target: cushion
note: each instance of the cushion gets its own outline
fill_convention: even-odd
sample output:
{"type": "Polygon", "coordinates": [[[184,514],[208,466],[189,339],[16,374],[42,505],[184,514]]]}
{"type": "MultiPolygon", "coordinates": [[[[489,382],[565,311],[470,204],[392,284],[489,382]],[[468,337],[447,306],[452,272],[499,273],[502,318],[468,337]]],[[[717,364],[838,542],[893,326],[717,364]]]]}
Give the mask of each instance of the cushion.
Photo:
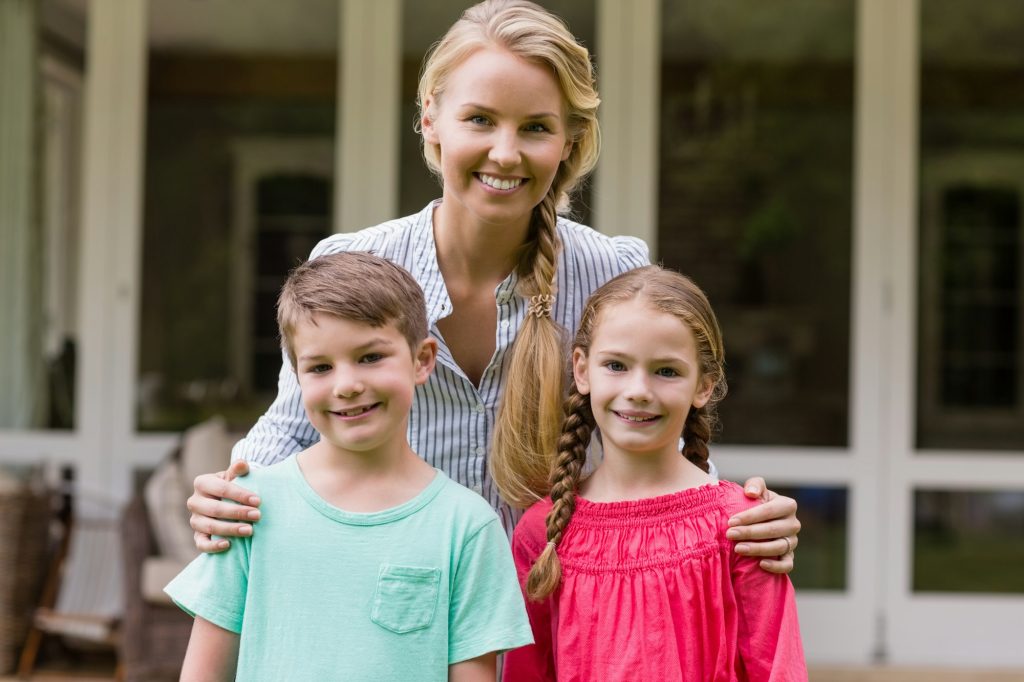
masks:
{"type": "Polygon", "coordinates": [[[224,419],[220,417],[215,417],[190,428],[183,434],[179,458],[171,457],[162,462],[147,482],[144,491],[146,506],[159,554],[185,564],[197,555],[193,533],[189,523],[189,513],[185,505],[187,498],[192,494],[194,477],[206,473],[213,473],[224,469],[229,465],[231,448],[235,439],[228,431],[224,419]]]}
{"type": "Polygon", "coordinates": [[[164,459],[147,481],[143,493],[151,528],[159,555],[173,557],[179,561],[189,561],[197,554],[189,521],[190,514],[184,503],[191,491],[191,487],[186,488],[181,476],[179,463],[175,457],[164,459]]]}
{"type": "Polygon", "coordinates": [[[184,569],[187,563],[173,558],[161,557],[148,557],[142,564],[140,587],[143,599],[149,603],[158,604],[173,604],[172,600],[164,591],[164,587],[184,569]]]}

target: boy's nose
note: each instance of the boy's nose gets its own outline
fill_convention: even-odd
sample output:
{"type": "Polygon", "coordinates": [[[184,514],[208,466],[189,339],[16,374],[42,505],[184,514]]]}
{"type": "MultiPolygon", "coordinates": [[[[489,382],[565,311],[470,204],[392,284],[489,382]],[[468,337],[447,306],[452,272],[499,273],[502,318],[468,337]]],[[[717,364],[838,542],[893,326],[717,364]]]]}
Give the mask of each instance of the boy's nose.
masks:
{"type": "Polygon", "coordinates": [[[364,389],[363,383],[357,379],[352,377],[341,377],[334,387],[334,393],[336,397],[348,398],[353,397],[362,393],[364,389]]]}

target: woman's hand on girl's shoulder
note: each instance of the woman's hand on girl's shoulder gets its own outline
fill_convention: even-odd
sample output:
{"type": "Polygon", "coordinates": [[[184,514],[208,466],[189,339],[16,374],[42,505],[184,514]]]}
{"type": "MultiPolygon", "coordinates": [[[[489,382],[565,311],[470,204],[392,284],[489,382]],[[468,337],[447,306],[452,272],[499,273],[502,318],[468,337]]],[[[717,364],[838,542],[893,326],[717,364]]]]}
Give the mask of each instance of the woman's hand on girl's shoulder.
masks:
{"type": "Polygon", "coordinates": [[[748,498],[759,499],[763,502],[729,518],[730,529],[726,533],[727,538],[737,542],[736,551],[741,555],[753,557],[766,557],[760,563],[761,568],[771,573],[789,574],[793,569],[801,524],[796,515],[797,505],[795,500],[768,490],[763,478],[755,477],[744,482],[744,492],[748,498]]]}

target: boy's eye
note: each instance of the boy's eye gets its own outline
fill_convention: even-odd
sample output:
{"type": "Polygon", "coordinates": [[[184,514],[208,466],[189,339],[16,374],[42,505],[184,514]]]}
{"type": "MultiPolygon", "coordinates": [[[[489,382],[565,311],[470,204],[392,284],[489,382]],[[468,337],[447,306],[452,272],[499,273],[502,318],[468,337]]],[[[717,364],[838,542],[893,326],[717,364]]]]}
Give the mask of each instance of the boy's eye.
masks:
{"type": "Polygon", "coordinates": [[[324,363],[320,363],[309,367],[307,370],[308,372],[316,374],[323,373],[331,370],[331,365],[324,363]]]}
{"type": "Polygon", "coordinates": [[[360,363],[371,364],[377,362],[385,357],[380,353],[368,353],[360,358],[360,363]]]}

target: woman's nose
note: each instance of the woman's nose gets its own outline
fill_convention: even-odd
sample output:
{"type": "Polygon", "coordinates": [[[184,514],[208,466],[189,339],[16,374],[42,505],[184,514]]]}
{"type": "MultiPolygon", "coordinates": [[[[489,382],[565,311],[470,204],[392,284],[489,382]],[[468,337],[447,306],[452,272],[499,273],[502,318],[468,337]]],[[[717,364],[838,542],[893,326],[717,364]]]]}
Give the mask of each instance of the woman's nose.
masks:
{"type": "Polygon", "coordinates": [[[495,133],[489,155],[489,159],[500,166],[505,168],[517,166],[521,160],[521,155],[517,131],[511,130],[498,129],[495,133]]]}

